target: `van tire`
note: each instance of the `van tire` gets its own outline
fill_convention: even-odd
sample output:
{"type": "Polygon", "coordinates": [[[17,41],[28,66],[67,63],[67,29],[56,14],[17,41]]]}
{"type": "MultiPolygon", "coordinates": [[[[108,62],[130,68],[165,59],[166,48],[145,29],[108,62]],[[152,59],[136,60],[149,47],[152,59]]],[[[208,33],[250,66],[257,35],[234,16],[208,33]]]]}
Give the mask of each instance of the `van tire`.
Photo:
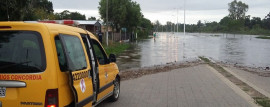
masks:
{"type": "Polygon", "coordinates": [[[120,82],[118,78],[115,79],[113,85],[114,83],[114,88],[112,96],[108,99],[110,99],[110,101],[114,102],[118,100],[120,93],[120,82]]]}

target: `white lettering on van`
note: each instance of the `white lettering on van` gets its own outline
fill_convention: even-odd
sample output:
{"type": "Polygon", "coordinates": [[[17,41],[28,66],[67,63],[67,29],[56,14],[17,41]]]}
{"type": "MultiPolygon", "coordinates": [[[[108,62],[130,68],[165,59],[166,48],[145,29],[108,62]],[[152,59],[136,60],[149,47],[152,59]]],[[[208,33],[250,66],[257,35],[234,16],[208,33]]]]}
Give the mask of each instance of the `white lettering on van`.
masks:
{"type": "Polygon", "coordinates": [[[20,102],[21,105],[44,105],[40,102],[20,102]]]}

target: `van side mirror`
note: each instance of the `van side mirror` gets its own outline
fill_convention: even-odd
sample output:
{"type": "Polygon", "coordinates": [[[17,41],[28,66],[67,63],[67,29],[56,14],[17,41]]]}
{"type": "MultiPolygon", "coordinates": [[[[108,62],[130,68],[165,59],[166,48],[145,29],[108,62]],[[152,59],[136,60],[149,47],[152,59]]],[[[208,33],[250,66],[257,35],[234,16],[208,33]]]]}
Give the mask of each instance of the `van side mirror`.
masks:
{"type": "Polygon", "coordinates": [[[116,62],[116,56],[114,54],[110,54],[109,57],[109,61],[112,62],[116,62]]]}

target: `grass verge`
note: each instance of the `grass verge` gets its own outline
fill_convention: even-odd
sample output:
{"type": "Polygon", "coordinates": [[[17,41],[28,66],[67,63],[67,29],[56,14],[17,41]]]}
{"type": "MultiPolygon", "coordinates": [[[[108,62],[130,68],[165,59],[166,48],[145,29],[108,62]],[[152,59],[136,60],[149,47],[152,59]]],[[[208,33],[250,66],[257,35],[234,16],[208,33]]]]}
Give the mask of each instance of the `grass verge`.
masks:
{"type": "Polygon", "coordinates": [[[119,55],[121,53],[127,49],[131,47],[131,44],[127,43],[120,43],[117,42],[113,43],[108,45],[108,46],[103,44],[103,46],[108,55],[111,54],[119,55]]]}
{"type": "Polygon", "coordinates": [[[250,96],[253,98],[255,103],[258,104],[263,107],[270,107],[270,102],[269,98],[268,98],[264,95],[259,92],[245,83],[240,80],[233,75],[227,71],[221,66],[215,63],[211,62],[208,58],[202,57],[200,56],[199,58],[205,62],[207,64],[212,67],[225,77],[229,80],[236,85],[250,96]]]}
{"type": "Polygon", "coordinates": [[[270,107],[270,99],[268,98],[254,98],[256,103],[264,107],[270,107]]]}

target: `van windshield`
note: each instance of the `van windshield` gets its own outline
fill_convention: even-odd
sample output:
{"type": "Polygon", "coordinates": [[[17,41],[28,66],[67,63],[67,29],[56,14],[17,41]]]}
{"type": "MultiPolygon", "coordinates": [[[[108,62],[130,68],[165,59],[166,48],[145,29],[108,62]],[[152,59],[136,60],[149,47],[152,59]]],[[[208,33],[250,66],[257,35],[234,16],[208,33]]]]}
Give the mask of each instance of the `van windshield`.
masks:
{"type": "Polygon", "coordinates": [[[44,71],[46,67],[45,55],[44,48],[41,36],[38,32],[32,31],[0,31],[0,73],[35,73],[44,71]]]}

